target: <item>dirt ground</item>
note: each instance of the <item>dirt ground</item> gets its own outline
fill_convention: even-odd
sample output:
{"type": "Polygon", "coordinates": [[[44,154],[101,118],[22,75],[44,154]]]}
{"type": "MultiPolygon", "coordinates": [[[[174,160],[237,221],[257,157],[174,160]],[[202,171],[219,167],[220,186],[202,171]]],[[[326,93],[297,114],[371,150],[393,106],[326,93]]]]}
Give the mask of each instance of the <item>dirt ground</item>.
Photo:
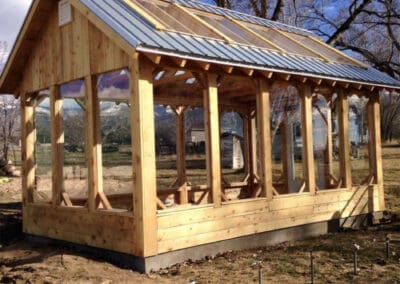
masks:
{"type": "MultiPolygon", "coordinates": [[[[14,179],[7,183],[0,184],[0,251],[0,283],[189,283],[193,280],[197,283],[258,283],[258,270],[251,265],[257,260],[262,260],[264,283],[310,283],[309,265],[311,248],[315,257],[315,283],[400,283],[400,243],[391,243],[391,257],[388,261],[385,256],[385,238],[388,233],[400,233],[400,221],[356,231],[347,231],[306,240],[286,243],[275,246],[237,252],[230,252],[196,262],[188,262],[154,273],[146,275],[118,266],[99,258],[60,246],[32,243],[25,240],[20,232],[20,179],[14,179]],[[358,276],[353,275],[353,256],[354,244],[360,245],[358,276]],[[8,223],[8,227],[4,228],[5,219],[8,223]]],[[[400,147],[388,146],[383,149],[386,201],[388,209],[400,215],[400,184],[399,180],[400,168],[400,147]]]]}

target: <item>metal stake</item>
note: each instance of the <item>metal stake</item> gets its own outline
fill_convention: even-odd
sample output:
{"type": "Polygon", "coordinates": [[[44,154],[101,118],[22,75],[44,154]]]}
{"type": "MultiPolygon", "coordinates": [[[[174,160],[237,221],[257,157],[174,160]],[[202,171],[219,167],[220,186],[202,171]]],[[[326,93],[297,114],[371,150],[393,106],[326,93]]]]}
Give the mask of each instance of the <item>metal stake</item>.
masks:
{"type": "Polygon", "coordinates": [[[311,284],[314,284],[314,276],[315,272],[314,267],[314,261],[313,250],[311,250],[310,253],[310,270],[311,284]]]}
{"type": "Polygon", "coordinates": [[[257,283],[262,284],[262,261],[260,260],[256,260],[252,265],[252,267],[258,267],[258,274],[259,282],[257,283]]]}
{"type": "Polygon", "coordinates": [[[358,273],[358,251],[360,248],[360,246],[356,244],[354,244],[354,259],[353,257],[354,263],[354,275],[357,275],[358,273]]]}
{"type": "Polygon", "coordinates": [[[386,257],[388,261],[390,258],[390,239],[388,238],[386,238],[386,257]]]}

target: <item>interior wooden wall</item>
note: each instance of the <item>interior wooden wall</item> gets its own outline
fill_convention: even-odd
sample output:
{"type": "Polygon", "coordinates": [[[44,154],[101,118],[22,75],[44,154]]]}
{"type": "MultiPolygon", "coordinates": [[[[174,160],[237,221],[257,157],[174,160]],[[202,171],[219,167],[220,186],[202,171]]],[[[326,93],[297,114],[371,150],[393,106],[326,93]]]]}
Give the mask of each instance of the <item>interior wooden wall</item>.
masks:
{"type": "Polygon", "coordinates": [[[88,21],[86,17],[81,14],[75,9],[73,11],[73,22],[59,28],[58,21],[58,9],[57,2],[54,2],[54,6],[48,18],[42,28],[42,31],[34,46],[30,57],[27,61],[20,88],[20,93],[29,93],[48,88],[53,85],[60,84],[83,78],[87,76],[123,68],[128,67],[128,55],[119,47],[88,21]]]}

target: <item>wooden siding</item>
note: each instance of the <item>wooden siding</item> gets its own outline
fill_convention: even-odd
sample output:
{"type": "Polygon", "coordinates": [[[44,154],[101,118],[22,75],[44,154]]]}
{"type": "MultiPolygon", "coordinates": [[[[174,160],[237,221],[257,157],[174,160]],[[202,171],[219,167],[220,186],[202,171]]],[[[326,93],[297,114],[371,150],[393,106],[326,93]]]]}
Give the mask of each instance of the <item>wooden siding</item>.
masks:
{"type": "Polygon", "coordinates": [[[87,209],[83,208],[69,208],[61,207],[53,208],[50,206],[31,204],[25,207],[29,217],[24,220],[25,233],[57,239],[71,242],[115,251],[124,253],[133,254],[134,248],[133,234],[134,228],[133,216],[112,213],[100,212],[89,213],[87,209]]]}
{"type": "Polygon", "coordinates": [[[265,199],[249,200],[233,203],[228,203],[219,208],[209,206],[193,209],[171,212],[160,212],[158,216],[158,252],[161,253],[219,241],[252,234],[312,223],[358,215],[374,211],[373,204],[379,204],[378,186],[366,186],[358,189],[325,191],[320,192],[315,195],[305,194],[288,195],[274,198],[270,203],[265,199]]]}
{"type": "Polygon", "coordinates": [[[60,84],[83,78],[90,75],[97,74],[124,68],[128,66],[128,55],[99,30],[87,20],[87,18],[74,9],[73,22],[61,27],[58,26],[58,7],[54,7],[48,18],[32,50],[31,56],[27,59],[20,89],[22,93],[28,93],[48,88],[53,85],[60,84]]]}

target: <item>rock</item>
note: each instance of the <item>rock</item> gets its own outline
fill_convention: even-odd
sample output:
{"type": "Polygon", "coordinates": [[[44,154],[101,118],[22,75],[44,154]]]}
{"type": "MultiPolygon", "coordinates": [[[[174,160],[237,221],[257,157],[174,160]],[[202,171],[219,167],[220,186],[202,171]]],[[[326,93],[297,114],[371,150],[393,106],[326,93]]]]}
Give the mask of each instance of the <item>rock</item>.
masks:
{"type": "Polygon", "coordinates": [[[21,177],[21,171],[20,170],[16,170],[11,173],[10,174],[11,177],[21,177]]]}
{"type": "Polygon", "coordinates": [[[16,171],[15,165],[14,167],[12,164],[10,164],[6,166],[2,169],[6,172],[6,173],[11,175],[14,171],[16,171]]]}

